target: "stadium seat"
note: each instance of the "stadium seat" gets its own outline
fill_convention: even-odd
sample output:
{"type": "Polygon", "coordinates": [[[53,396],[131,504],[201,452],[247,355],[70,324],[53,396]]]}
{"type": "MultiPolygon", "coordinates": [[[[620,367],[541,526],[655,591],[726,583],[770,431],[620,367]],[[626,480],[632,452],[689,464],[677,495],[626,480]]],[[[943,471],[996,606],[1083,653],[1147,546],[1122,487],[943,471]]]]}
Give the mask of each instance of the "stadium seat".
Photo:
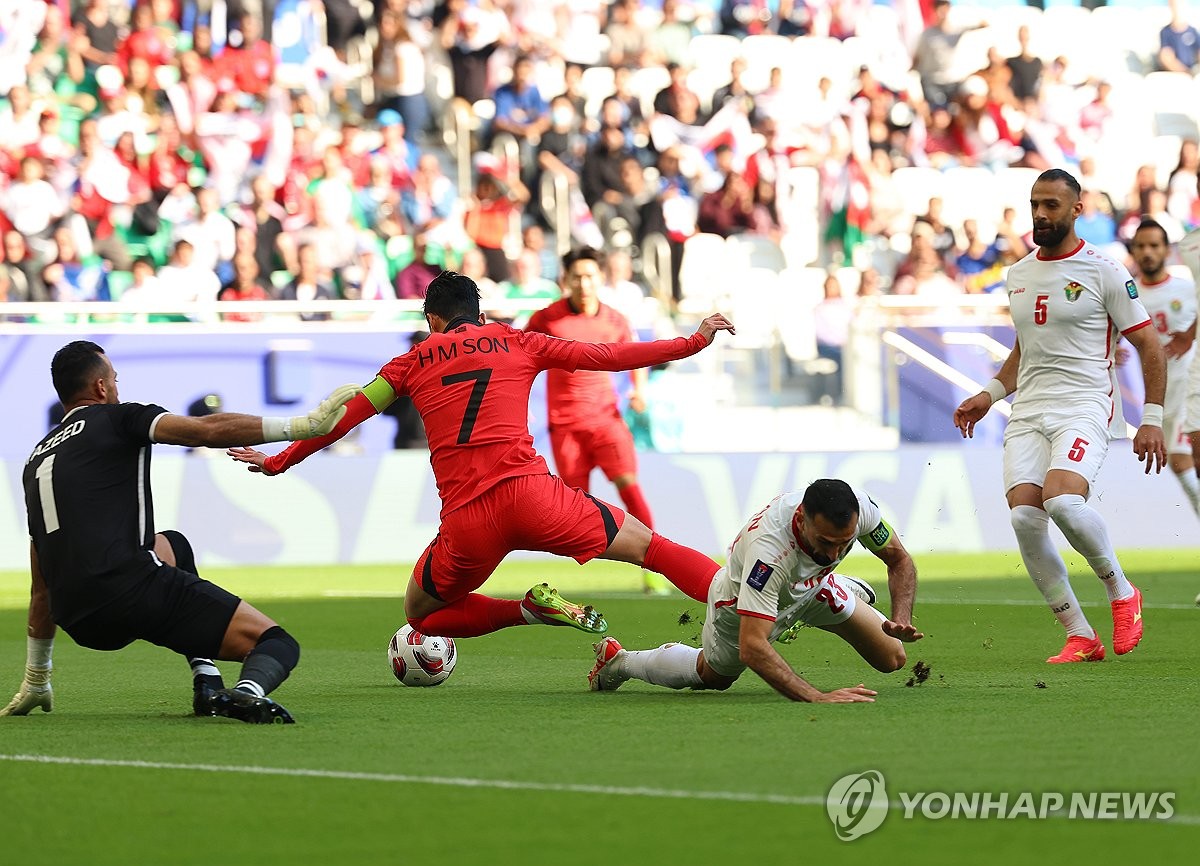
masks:
{"type": "Polygon", "coordinates": [[[986,168],[961,166],[948,169],[943,176],[943,184],[945,204],[944,219],[949,224],[958,228],[965,219],[975,219],[983,222],[994,223],[1000,216],[1003,207],[997,186],[996,175],[986,168]]]}
{"type": "Polygon", "coordinates": [[[742,52],[747,61],[747,76],[757,81],[760,77],[765,84],[771,68],[779,67],[784,71],[786,79],[789,70],[793,65],[792,41],[786,37],[763,34],[747,36],[742,42],[742,52]]]}
{"type": "Polygon", "coordinates": [[[670,84],[670,75],[665,67],[657,66],[638,68],[631,74],[630,85],[631,92],[639,98],[645,116],[650,117],[653,113],[653,103],[658,93],[670,84]]]}
{"type": "Polygon", "coordinates": [[[614,92],[614,70],[607,66],[596,66],[585,69],[582,74],[580,85],[586,101],[585,110],[588,117],[598,117],[602,101],[614,92]]]}
{"type": "Polygon", "coordinates": [[[892,175],[892,179],[901,197],[905,210],[915,215],[927,213],[930,198],[940,196],[944,198],[944,182],[942,174],[934,168],[911,166],[905,166],[895,170],[892,175]]]}
{"type": "Polygon", "coordinates": [[[823,285],[826,274],[824,269],[816,267],[788,269],[780,275],[779,282],[778,322],[780,337],[786,353],[791,360],[803,362],[814,360],[817,356],[815,329],[812,312],[816,305],[824,296],[823,285]]]}
{"type": "Polygon", "coordinates": [[[742,42],[734,36],[723,34],[700,34],[692,37],[690,44],[690,52],[695,68],[715,71],[723,71],[727,81],[731,63],[737,57],[743,54],[742,42]]]}
{"type": "Polygon", "coordinates": [[[735,267],[745,267],[770,270],[776,274],[786,267],[785,255],[779,245],[768,237],[750,234],[732,235],[726,242],[728,253],[735,267]]]}
{"type": "Polygon", "coordinates": [[[751,268],[741,272],[737,289],[730,294],[730,318],[736,325],[737,334],[731,336],[727,344],[736,349],[759,350],[768,348],[775,343],[777,326],[780,318],[780,289],[778,272],[762,268],[751,268]]]}
{"type": "Polygon", "coordinates": [[[679,275],[679,309],[686,313],[704,313],[712,309],[718,298],[728,294],[733,285],[733,281],[742,279],[729,266],[729,257],[725,239],[715,234],[699,233],[685,240],[679,275]]]}

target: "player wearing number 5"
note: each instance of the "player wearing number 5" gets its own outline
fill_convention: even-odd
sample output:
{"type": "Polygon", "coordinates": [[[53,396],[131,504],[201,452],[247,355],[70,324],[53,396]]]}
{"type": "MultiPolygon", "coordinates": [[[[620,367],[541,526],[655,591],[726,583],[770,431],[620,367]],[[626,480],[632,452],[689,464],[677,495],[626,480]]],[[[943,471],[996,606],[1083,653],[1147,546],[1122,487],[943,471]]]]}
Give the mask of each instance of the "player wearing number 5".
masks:
{"type": "Polygon", "coordinates": [[[1068,173],[1054,168],[1041,174],[1030,191],[1036,250],[1010,268],[1006,283],[1017,342],[996,376],[983,391],[964,401],[954,413],[954,423],[967,438],[995,401],[1016,393],[1003,444],[1004,481],[1011,519],[1024,565],[1069,636],[1062,651],[1046,660],[1055,663],[1103,660],[1105,647],[1083,613],[1068,580],[1066,567],[1048,532],[1051,519],[1103,582],[1111,602],[1114,652],[1121,655],[1135,649],[1143,634],[1141,594],[1127,579],[1117,559],[1102,518],[1086,502],[1111,440],[1122,436],[1125,424],[1115,375],[1114,354],[1119,335],[1124,335],[1139,350],[1147,403],[1132,447],[1147,471],[1161,471],[1166,459],[1162,426],[1166,375],[1163,350],[1128,270],[1076,236],[1073,222],[1082,209],[1079,183],[1068,173]]]}
{"type": "Polygon", "coordinates": [[[453,637],[477,636],[511,626],[538,623],[570,626],[600,634],[608,627],[596,611],[569,603],[545,585],[533,587],[523,600],[503,600],[476,593],[507,553],[516,550],[538,550],[572,557],[582,564],[597,557],[633,563],[663,574],[686,594],[701,601],[717,564],[702,554],[670,542],[619,509],[563,484],[535,451],[528,427],[528,403],[533,380],[542,369],[622,371],[685,358],[709,346],[717,331],[734,329],[720,314],[708,317],[692,337],[644,343],[584,343],[519,331],[500,323],[485,323],[480,313],[478,288],[471,278],[445,271],[429,284],[424,309],[432,336],[383,367],[378,377],[347,405],[347,414],[329,435],[312,439],[307,447],[291,447],[270,458],[253,449],[231,449],[231,457],[267,474],[279,473],[332,442],[403,395],[409,396],[424,421],[442,507],[440,531],[416,564],[406,592],[405,610],[409,623],[422,633],[453,637]]]}

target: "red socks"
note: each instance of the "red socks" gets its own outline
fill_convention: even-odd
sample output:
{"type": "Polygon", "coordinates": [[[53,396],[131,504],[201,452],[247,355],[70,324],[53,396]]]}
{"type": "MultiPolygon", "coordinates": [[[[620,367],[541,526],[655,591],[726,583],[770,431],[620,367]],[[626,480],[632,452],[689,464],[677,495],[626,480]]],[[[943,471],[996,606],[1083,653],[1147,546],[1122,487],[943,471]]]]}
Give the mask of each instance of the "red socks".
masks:
{"type": "Polygon", "coordinates": [[[415,630],[425,634],[456,638],[474,637],[491,633],[508,627],[526,624],[520,600],[497,599],[476,593],[471,593],[461,599],[422,618],[408,620],[415,630]]]}
{"type": "Polygon", "coordinates": [[[618,492],[627,512],[653,531],[653,519],[648,505],[639,484],[632,483],[622,488],[618,488],[618,492]]]}
{"type": "Polygon", "coordinates": [[[710,558],[692,549],[675,543],[654,532],[643,563],[645,568],[662,574],[687,596],[702,603],[707,603],[709,586],[720,566],[710,558]]]}

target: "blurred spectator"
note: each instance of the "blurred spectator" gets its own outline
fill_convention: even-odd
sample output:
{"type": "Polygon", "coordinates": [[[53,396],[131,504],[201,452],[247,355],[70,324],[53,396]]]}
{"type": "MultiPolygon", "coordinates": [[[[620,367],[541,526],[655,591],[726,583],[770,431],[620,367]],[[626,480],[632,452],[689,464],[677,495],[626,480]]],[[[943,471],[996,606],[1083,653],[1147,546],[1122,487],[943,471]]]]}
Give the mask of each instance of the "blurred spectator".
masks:
{"type": "Polygon", "coordinates": [[[1200,57],[1200,32],[1185,20],[1182,0],[1170,0],[1171,19],[1168,25],[1160,31],[1160,49],[1158,53],[1158,60],[1161,70],[1192,74],[1196,71],[1200,57]]]}
{"type": "Polygon", "coordinates": [[[64,23],[63,10],[59,6],[46,4],[44,21],[26,68],[27,85],[34,94],[52,94],[60,77],[69,74],[77,82],[82,80],[83,70],[81,59],[76,50],[74,61],[75,68],[69,71],[68,67],[72,62],[67,30],[64,23]]]}
{"type": "Polygon", "coordinates": [[[501,45],[511,39],[510,23],[505,13],[490,0],[478,0],[477,4],[463,0],[446,0],[445,17],[441,25],[440,40],[449,55],[452,70],[454,95],[468,103],[473,103],[488,96],[487,77],[487,65],[491,56],[501,45]]]}
{"type": "Polygon", "coordinates": [[[1010,85],[1014,96],[1019,103],[1024,104],[1027,99],[1039,99],[1043,69],[1043,62],[1041,58],[1031,53],[1029,49],[1030,31],[1028,26],[1020,25],[1017,34],[1019,51],[1016,56],[1008,58],[1006,62],[1011,72],[1010,85]]]}
{"type": "MultiPolygon", "coordinates": [[[[311,244],[301,244],[297,249],[298,269],[292,280],[281,289],[279,295],[280,300],[303,301],[319,301],[332,300],[335,296],[334,288],[324,275],[320,267],[316,250],[311,244]]],[[[299,314],[302,321],[324,321],[330,319],[330,314],[325,312],[299,314]]]]}
{"type": "Polygon", "coordinates": [[[498,284],[487,275],[487,262],[479,248],[472,247],[463,251],[460,269],[460,273],[472,279],[479,288],[485,310],[488,302],[504,296],[498,291],[498,284]]]}
{"type": "Polygon", "coordinates": [[[381,156],[387,159],[392,169],[392,182],[398,189],[404,189],[411,184],[411,176],[419,161],[420,150],[406,138],[407,127],[404,117],[394,110],[386,109],[379,113],[376,120],[382,135],[382,143],[372,154],[372,158],[381,156]]]}
{"type": "Polygon", "coordinates": [[[9,104],[6,108],[0,109],[0,148],[15,154],[38,141],[39,135],[40,106],[36,105],[27,86],[20,84],[11,88],[8,93],[9,104]]]}
{"type": "Polygon", "coordinates": [[[235,228],[233,222],[220,211],[217,189],[207,186],[195,191],[198,211],[193,219],[175,227],[174,232],[176,240],[185,238],[193,245],[196,263],[200,266],[220,273],[223,265],[227,265],[232,260],[235,250],[235,228]]]}
{"type": "Polygon", "coordinates": [[[352,262],[357,245],[357,228],[345,218],[335,222],[326,212],[324,201],[319,198],[313,198],[313,221],[295,233],[296,245],[309,244],[315,248],[320,267],[327,272],[336,272],[352,262]]]}
{"type": "Polygon", "coordinates": [[[1003,209],[1001,221],[997,224],[996,238],[993,244],[1000,252],[1005,265],[1011,265],[1023,258],[1029,253],[1031,246],[1031,239],[1026,239],[1015,229],[1016,210],[1010,206],[1003,209]]]}
{"type": "Polygon", "coordinates": [[[64,202],[53,187],[44,179],[45,171],[41,161],[35,157],[27,156],[20,161],[20,169],[16,180],[0,193],[3,212],[11,225],[25,237],[27,241],[36,248],[49,239],[54,221],[65,213],[64,202]]]}
{"type": "Polygon", "coordinates": [[[1168,244],[1176,244],[1181,240],[1186,232],[1183,222],[1170,213],[1167,206],[1168,200],[1167,193],[1160,189],[1154,189],[1149,196],[1147,217],[1161,225],[1167,236],[1168,244]]]}
{"type": "Polygon", "coordinates": [[[622,164],[627,157],[634,156],[625,146],[625,134],[619,126],[607,125],[601,129],[598,139],[585,155],[580,186],[585,199],[606,238],[610,235],[611,221],[619,216],[629,220],[636,217],[628,200],[630,192],[622,175],[622,164]]]}
{"type": "Polygon", "coordinates": [[[881,284],[881,277],[879,271],[872,267],[860,270],[860,279],[856,297],[860,301],[865,298],[872,298],[876,297],[882,293],[881,284]]]}
{"type": "Polygon", "coordinates": [[[238,45],[226,44],[217,61],[219,74],[224,79],[228,79],[236,90],[262,99],[273,81],[276,63],[275,48],[263,37],[261,21],[256,15],[245,14],[239,20],[241,41],[238,45]]]}
{"type": "Polygon", "coordinates": [[[326,148],[322,156],[319,170],[305,191],[312,200],[314,211],[320,210],[328,222],[338,226],[349,224],[354,208],[355,196],[353,179],[351,173],[344,164],[340,152],[333,146],[326,148]]]}
{"type": "Polygon", "coordinates": [[[1116,224],[1112,207],[1105,195],[1095,188],[1087,187],[1082,190],[1081,198],[1083,207],[1075,222],[1076,232],[1081,239],[1099,247],[1117,244],[1116,224]]]}
{"type": "Polygon", "coordinates": [[[356,210],[361,216],[364,227],[384,238],[396,236],[404,233],[400,215],[401,194],[393,185],[390,165],[385,157],[377,156],[372,158],[369,176],[366,184],[356,192],[356,210]]]}
{"type": "Polygon", "coordinates": [[[541,276],[541,263],[537,252],[524,248],[513,263],[513,278],[501,282],[498,287],[502,296],[511,300],[558,300],[563,294],[557,283],[541,276]]]}
{"type": "Polygon", "coordinates": [[[54,252],[41,274],[49,299],[57,301],[110,301],[109,281],[102,266],[96,261],[85,263],[75,243],[74,238],[68,227],[61,226],[54,233],[54,252]]]}
{"type": "Polygon", "coordinates": [[[1181,222],[1189,229],[1200,224],[1200,202],[1197,185],[1200,168],[1200,147],[1195,140],[1185,139],[1181,143],[1178,163],[1169,176],[1167,187],[1167,210],[1175,220],[1181,222]]]}
{"type": "Polygon", "coordinates": [[[23,236],[17,231],[10,229],[3,233],[3,253],[0,257],[0,278],[7,286],[7,300],[15,302],[38,302],[50,299],[43,281],[40,266],[33,258],[25,244],[23,236]]]}
{"type": "Polygon", "coordinates": [[[651,57],[659,64],[665,63],[670,69],[672,64],[684,66],[691,62],[691,40],[696,31],[691,23],[680,20],[678,0],[662,0],[662,16],[658,25],[650,35],[648,40],[651,57]]]}
{"type": "Polygon", "coordinates": [[[956,257],[955,262],[959,280],[967,294],[991,293],[1003,287],[1004,283],[1003,275],[1004,259],[1001,251],[995,243],[985,243],[981,237],[976,219],[966,219],[963,224],[963,232],[966,244],[956,257]]]}
{"type": "Polygon", "coordinates": [[[614,67],[625,65],[636,67],[644,65],[649,41],[645,32],[635,19],[639,4],[637,0],[615,0],[610,7],[608,21],[604,31],[609,38],[608,65],[614,67]]]}
{"type": "Polygon", "coordinates": [[[570,184],[577,184],[586,148],[585,138],[578,130],[578,120],[575,109],[565,94],[552,98],[550,105],[550,126],[541,137],[537,145],[536,160],[541,174],[561,175],[570,184]]]}
{"type": "Polygon", "coordinates": [[[722,33],[742,38],[748,35],[755,35],[768,32],[772,17],[770,4],[761,0],[721,0],[719,11],[720,29],[722,33]]]}
{"type": "Polygon", "coordinates": [[[419,234],[414,237],[413,260],[396,275],[396,297],[402,299],[424,299],[429,283],[441,272],[443,268],[427,263],[428,245],[425,235],[419,234]]]}
{"type": "Polygon", "coordinates": [[[126,287],[117,300],[124,306],[153,306],[172,303],[176,298],[178,287],[170,286],[155,276],[155,264],[149,257],[138,257],[132,265],[132,282],[126,287]]]}
{"type": "Polygon", "coordinates": [[[552,281],[557,280],[559,269],[559,259],[554,250],[547,244],[545,234],[541,226],[535,222],[524,227],[521,233],[522,249],[530,250],[537,254],[539,262],[539,275],[552,281]]]}
{"type": "Polygon", "coordinates": [[[734,171],[727,175],[721,188],[717,191],[705,194],[700,201],[697,219],[697,229],[701,232],[716,234],[724,237],[751,230],[754,225],[754,203],[753,192],[743,177],[734,171]]]}
{"type": "Polygon", "coordinates": [[[893,284],[893,293],[900,295],[915,295],[926,298],[950,300],[962,294],[962,289],[953,278],[953,269],[948,269],[942,256],[934,247],[934,230],[927,223],[919,223],[914,226],[910,251],[897,269],[893,284]]]}
{"type": "Polygon", "coordinates": [[[149,2],[140,2],[132,8],[131,31],[120,43],[117,50],[117,64],[123,73],[128,73],[130,58],[137,57],[145,59],[153,69],[165,65],[170,65],[174,57],[175,41],[174,34],[155,22],[153,10],[149,2]]]}
{"type": "Polygon", "coordinates": [[[752,123],[756,121],[756,105],[754,95],[749,92],[743,80],[744,74],[747,68],[747,61],[742,57],[738,57],[731,61],[730,71],[731,79],[729,83],[717,89],[712,96],[711,108],[713,115],[731,101],[740,103],[743,111],[750,119],[752,123]]]}
{"type": "Polygon", "coordinates": [[[275,199],[276,190],[267,175],[260,173],[250,181],[251,202],[235,211],[234,220],[238,226],[251,232],[255,239],[254,255],[261,274],[268,275],[283,267],[293,270],[296,263],[294,258],[295,250],[294,240],[290,234],[283,232],[284,211],[275,199]]]}
{"type": "Polygon", "coordinates": [[[695,125],[700,122],[700,100],[689,88],[687,82],[688,69],[675,61],[666,65],[670,76],[670,83],[656,95],[653,105],[655,111],[674,118],[684,124],[695,125]]]}
{"type": "Polygon", "coordinates": [[[1094,98],[1080,110],[1079,129],[1094,141],[1101,141],[1110,131],[1113,110],[1108,101],[1112,88],[1110,84],[1104,80],[1097,83],[1094,98]]]}
{"type": "MultiPolygon", "coordinates": [[[[259,268],[252,254],[240,254],[233,259],[233,278],[222,287],[218,295],[218,300],[223,302],[238,301],[249,301],[253,302],[266,301],[271,299],[268,287],[261,282],[259,268]]],[[[260,321],[264,316],[260,313],[226,313],[221,316],[224,321],[234,321],[239,322],[260,321]]]]}
{"type": "Polygon", "coordinates": [[[627,250],[613,250],[604,257],[604,282],[596,294],[600,302],[616,309],[636,328],[644,324],[646,317],[644,313],[646,294],[638,284],[633,281],[633,261],[627,250]]]}
{"type": "Polygon", "coordinates": [[[81,15],[76,18],[76,30],[87,38],[87,47],[81,52],[86,66],[91,71],[102,65],[108,65],[117,63],[117,49],[119,38],[119,32],[115,23],[111,21],[109,14],[110,4],[109,0],[87,0],[86,6],[81,15]]]}
{"type": "Polygon", "coordinates": [[[404,137],[415,146],[428,124],[429,112],[426,94],[426,71],[425,58],[421,48],[412,38],[407,23],[401,15],[385,10],[380,14],[378,39],[374,52],[373,74],[376,92],[376,104],[382,109],[395,109],[405,120],[404,137]]]}
{"type": "Polygon", "coordinates": [[[453,183],[442,171],[437,156],[433,154],[425,154],[419,158],[412,185],[401,192],[401,208],[404,218],[414,234],[424,234],[440,246],[459,246],[463,233],[461,225],[451,222],[455,212],[457,196],[453,183]]]}
{"type": "Polygon", "coordinates": [[[534,82],[534,66],[532,58],[527,55],[520,55],[514,61],[512,81],[498,88],[494,94],[495,114],[492,124],[492,135],[507,134],[513,136],[518,145],[522,180],[531,181],[535,155],[535,147],[542,134],[551,126],[550,107],[534,82]]]}
{"type": "Polygon", "coordinates": [[[619,67],[614,72],[614,92],[602,102],[600,120],[587,130],[592,133],[598,133],[602,126],[614,124],[626,131],[629,136],[627,144],[632,145],[633,136],[646,133],[646,122],[640,98],[632,90],[632,70],[628,67],[619,67]]]}
{"type": "Polygon", "coordinates": [[[918,73],[925,98],[931,105],[948,104],[954,97],[959,83],[954,77],[954,59],[956,48],[964,33],[987,25],[978,23],[963,30],[951,30],[948,20],[951,5],[950,0],[933,0],[933,23],[922,32],[918,40],[913,59],[913,68],[918,73]]]}
{"type": "Polygon", "coordinates": [[[507,279],[509,269],[508,260],[503,248],[506,235],[509,233],[511,218],[529,198],[528,190],[516,178],[507,186],[492,171],[481,171],[477,180],[473,199],[463,219],[467,236],[481,249],[488,263],[488,275],[498,282],[507,279]]]}
{"type": "Polygon", "coordinates": [[[953,229],[943,221],[944,201],[940,196],[934,196],[929,199],[928,207],[926,213],[915,217],[912,233],[916,234],[918,226],[924,224],[930,228],[929,240],[932,247],[942,259],[948,261],[956,245],[956,240],[953,229]]]}
{"type": "Polygon", "coordinates": [[[343,297],[347,299],[376,300],[392,300],[396,298],[395,286],[389,276],[386,258],[381,253],[377,241],[368,235],[360,235],[357,247],[355,264],[343,270],[343,297]]]}
{"type": "Polygon", "coordinates": [[[844,298],[840,281],[834,274],[828,274],[823,285],[824,298],[813,308],[812,315],[818,356],[833,361],[838,369],[833,373],[828,395],[836,403],[840,404],[843,390],[843,350],[849,338],[850,326],[854,314],[853,305],[844,298]]]}
{"type": "Polygon", "coordinates": [[[196,302],[214,302],[221,289],[220,281],[214,272],[197,265],[194,260],[194,248],[188,240],[179,240],[173,247],[169,261],[158,273],[160,281],[177,289],[181,300],[196,302]]]}

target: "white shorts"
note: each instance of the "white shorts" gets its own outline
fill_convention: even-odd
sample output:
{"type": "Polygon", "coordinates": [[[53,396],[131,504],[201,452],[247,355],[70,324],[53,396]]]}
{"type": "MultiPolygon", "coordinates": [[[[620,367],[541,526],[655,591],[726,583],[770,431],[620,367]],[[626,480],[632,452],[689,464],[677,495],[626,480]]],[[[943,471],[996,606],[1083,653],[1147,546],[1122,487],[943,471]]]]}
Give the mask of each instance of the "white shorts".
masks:
{"type": "Polygon", "coordinates": [[[1035,417],[1011,418],[1005,431],[1003,442],[1003,476],[1006,493],[1022,483],[1044,487],[1047,472],[1052,469],[1067,470],[1082,476],[1091,487],[1104,463],[1109,441],[1109,421],[1091,406],[1045,411],[1035,417]]]}
{"type": "Polygon", "coordinates": [[[1187,388],[1185,403],[1185,417],[1182,427],[1184,433],[1200,431],[1200,352],[1196,352],[1188,371],[1187,388]]]}
{"type": "MultiPolygon", "coordinates": [[[[720,590],[725,585],[724,574],[719,572],[710,585],[706,616],[702,631],[702,647],[706,662],[716,672],[724,676],[738,677],[747,667],[739,658],[739,635],[742,616],[737,613],[735,605],[715,606],[726,594],[720,590]]],[[[771,632],[772,641],[798,620],[812,626],[826,626],[844,622],[853,614],[859,601],[855,594],[838,583],[839,575],[832,573],[815,581],[813,585],[795,597],[795,601],[782,611],[771,632]]]]}
{"type": "Polygon", "coordinates": [[[1181,368],[1177,362],[1168,361],[1167,383],[1164,401],[1164,420],[1163,429],[1166,448],[1169,455],[1191,453],[1190,441],[1184,429],[1187,411],[1186,403],[1188,394],[1190,367],[1181,368]]]}

